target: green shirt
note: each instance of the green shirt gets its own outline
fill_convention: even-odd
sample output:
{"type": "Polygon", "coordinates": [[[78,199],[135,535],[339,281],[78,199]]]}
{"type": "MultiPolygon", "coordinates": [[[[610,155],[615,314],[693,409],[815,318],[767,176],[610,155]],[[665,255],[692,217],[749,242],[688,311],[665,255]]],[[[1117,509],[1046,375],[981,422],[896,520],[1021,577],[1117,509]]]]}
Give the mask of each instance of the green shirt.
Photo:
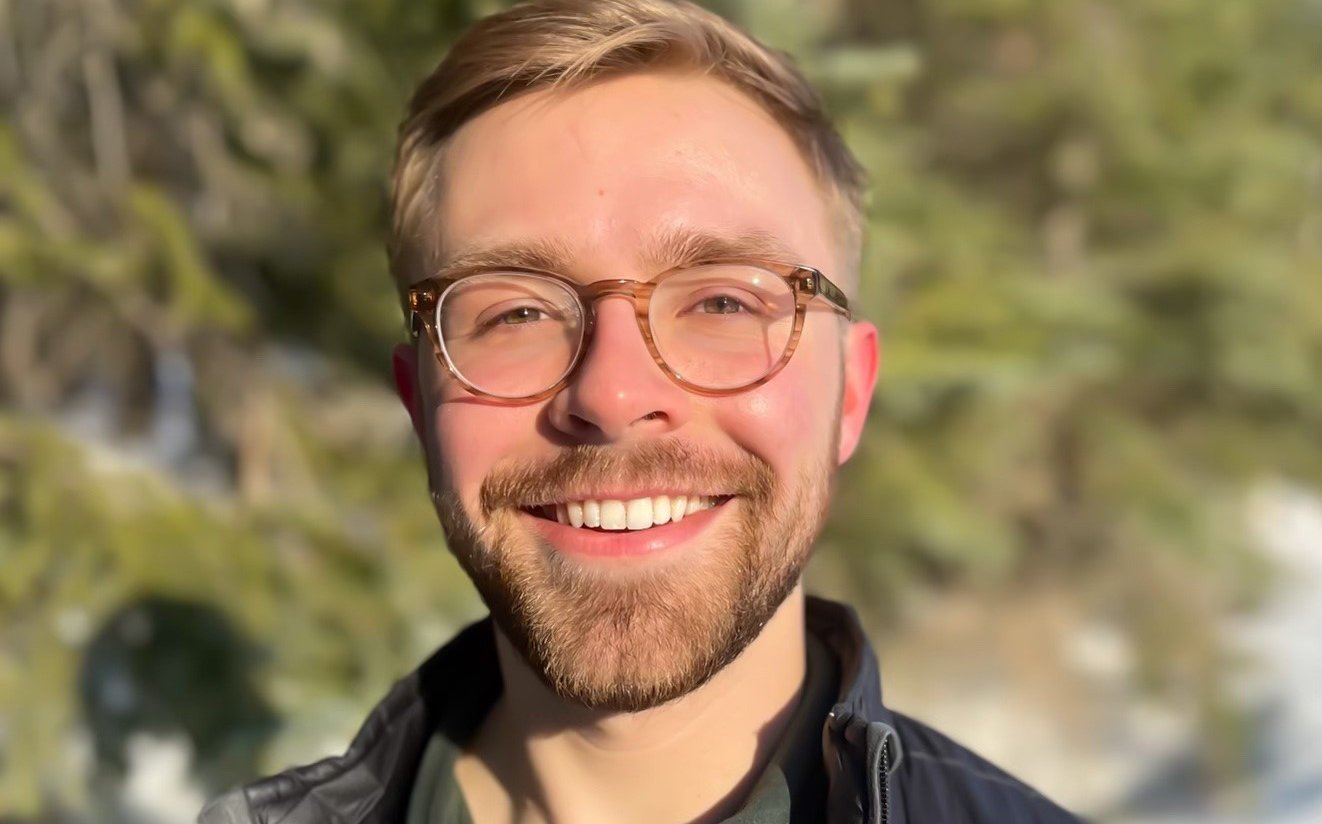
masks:
{"type": "MultiPolygon", "coordinates": [[[[832,652],[811,634],[807,636],[806,676],[801,698],[768,765],[742,806],[722,824],[814,824],[825,819],[827,780],[822,754],[822,730],[829,710],[836,701],[839,689],[839,664],[832,652]]],[[[478,724],[442,724],[427,743],[410,799],[406,824],[472,824],[472,819],[454,775],[454,764],[465,742],[445,728],[475,730],[478,724]]],[[[482,708],[451,706],[446,712],[465,713],[486,712],[492,704],[488,698],[482,708]]]]}

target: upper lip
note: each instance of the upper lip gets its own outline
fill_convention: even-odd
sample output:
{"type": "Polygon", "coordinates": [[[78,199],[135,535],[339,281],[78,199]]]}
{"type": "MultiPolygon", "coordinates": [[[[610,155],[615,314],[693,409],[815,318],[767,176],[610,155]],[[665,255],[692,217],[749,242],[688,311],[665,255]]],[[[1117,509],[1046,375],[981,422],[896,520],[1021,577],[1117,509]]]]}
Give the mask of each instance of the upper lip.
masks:
{"type": "Polygon", "coordinates": [[[597,501],[614,500],[626,501],[645,498],[685,496],[726,497],[733,497],[732,493],[705,491],[699,491],[701,487],[687,489],[674,487],[667,487],[663,489],[655,489],[639,491],[613,491],[568,493],[549,500],[538,500],[525,502],[520,506],[527,507],[541,506],[591,500],[597,501]]]}

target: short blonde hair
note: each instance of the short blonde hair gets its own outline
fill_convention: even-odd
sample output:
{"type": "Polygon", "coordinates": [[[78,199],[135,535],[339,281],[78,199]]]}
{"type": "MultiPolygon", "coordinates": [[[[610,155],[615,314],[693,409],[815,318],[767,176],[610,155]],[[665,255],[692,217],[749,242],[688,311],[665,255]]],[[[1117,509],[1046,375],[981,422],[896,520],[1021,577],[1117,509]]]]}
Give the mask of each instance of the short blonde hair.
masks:
{"type": "Polygon", "coordinates": [[[415,91],[400,127],[391,193],[391,232],[388,248],[391,271],[400,290],[437,270],[441,253],[435,239],[439,208],[441,157],[446,142],[464,123],[519,94],[545,88],[581,86],[597,79],[659,69],[687,68],[721,80],[753,98],[787,130],[833,203],[839,220],[846,282],[854,282],[861,237],[864,172],[822,109],[821,98],[785,53],[770,49],[724,19],[685,0],[530,0],[482,20],[465,33],[415,91]]]}

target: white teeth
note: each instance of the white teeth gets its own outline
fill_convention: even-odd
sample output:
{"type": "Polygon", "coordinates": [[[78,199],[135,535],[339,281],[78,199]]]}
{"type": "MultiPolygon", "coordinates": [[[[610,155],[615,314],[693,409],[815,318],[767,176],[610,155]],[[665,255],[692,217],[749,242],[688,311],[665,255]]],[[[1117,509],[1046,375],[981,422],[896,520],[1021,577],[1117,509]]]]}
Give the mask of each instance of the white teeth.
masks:
{"type": "Polygon", "coordinates": [[[627,529],[627,519],[625,506],[623,502],[616,500],[605,500],[600,503],[600,528],[613,531],[627,529]]]}
{"type": "Polygon", "coordinates": [[[714,507],[717,499],[707,496],[662,496],[626,500],[613,499],[572,501],[547,506],[548,514],[552,514],[557,522],[575,527],[592,527],[610,531],[641,530],[657,525],[680,521],[685,517],[714,507]]]}
{"type": "Polygon", "coordinates": [[[642,498],[628,501],[625,505],[626,513],[626,525],[628,529],[633,530],[645,529],[653,525],[653,507],[651,498],[642,498]]]}
{"type": "Polygon", "coordinates": [[[658,496],[651,499],[651,514],[652,522],[657,525],[668,523],[670,520],[670,498],[667,496],[658,496]]]}

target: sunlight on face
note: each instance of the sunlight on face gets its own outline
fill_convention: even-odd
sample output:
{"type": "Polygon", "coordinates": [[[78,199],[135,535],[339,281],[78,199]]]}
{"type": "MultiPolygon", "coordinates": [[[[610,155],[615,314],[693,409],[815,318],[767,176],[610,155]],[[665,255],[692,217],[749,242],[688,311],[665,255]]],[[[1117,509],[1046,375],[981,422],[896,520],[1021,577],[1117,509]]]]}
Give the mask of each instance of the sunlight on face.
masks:
{"type": "MultiPolygon", "coordinates": [[[[823,520],[837,461],[842,378],[839,324],[830,313],[810,313],[796,354],[783,371],[763,386],[729,397],[702,397],[681,388],[661,372],[645,348],[627,300],[609,297],[598,302],[594,343],[569,386],[544,402],[501,406],[473,398],[430,361],[424,367],[427,450],[434,497],[449,543],[503,630],[537,674],[560,695],[589,706],[632,711],[654,706],[692,691],[725,666],[754,639],[799,579],[823,520]],[[721,505],[662,551],[602,557],[583,550],[599,537],[548,521],[538,505],[592,497],[590,490],[721,494],[721,505]]],[[[752,101],[715,80],[685,75],[638,75],[603,82],[572,92],[537,92],[504,104],[465,124],[446,151],[440,240],[443,249],[542,243],[565,251],[563,273],[585,282],[611,278],[650,279],[657,271],[642,251],[658,233],[763,234],[775,238],[803,263],[834,273],[837,260],[828,202],[788,135],[752,101]]],[[[673,524],[617,534],[619,547],[641,546],[650,534],[681,534],[673,524]]]]}
{"type": "Polygon", "coordinates": [[[653,442],[642,448],[601,458],[598,447],[571,450],[553,461],[544,474],[532,465],[494,475],[510,500],[540,500],[536,481],[521,483],[519,479],[623,472],[636,484],[641,466],[649,477],[722,479],[725,488],[737,492],[723,518],[689,546],[667,551],[669,556],[634,565],[578,563],[547,541],[529,535],[517,506],[498,506],[480,530],[451,491],[436,496],[450,544],[504,631],[532,667],[556,693],[590,707],[627,711],[651,708],[694,690],[729,663],[752,641],[798,581],[824,515],[831,465],[824,461],[790,485],[778,485],[772,469],[748,455],[742,462],[723,462],[665,442],[653,442]]]}

